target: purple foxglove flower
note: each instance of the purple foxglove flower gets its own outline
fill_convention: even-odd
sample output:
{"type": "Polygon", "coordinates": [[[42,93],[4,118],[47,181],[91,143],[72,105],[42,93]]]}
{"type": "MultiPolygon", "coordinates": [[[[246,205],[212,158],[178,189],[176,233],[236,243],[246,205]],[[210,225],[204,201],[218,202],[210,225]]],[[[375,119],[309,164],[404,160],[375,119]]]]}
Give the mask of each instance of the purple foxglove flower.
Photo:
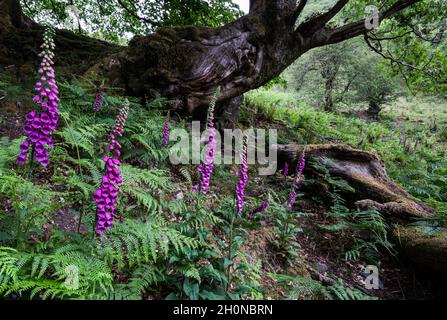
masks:
{"type": "Polygon", "coordinates": [[[214,112],[215,106],[220,90],[218,89],[212,99],[208,112],[207,124],[207,128],[209,131],[209,135],[207,148],[207,152],[204,163],[200,164],[197,168],[201,175],[200,184],[201,193],[205,194],[208,192],[208,188],[210,184],[211,177],[214,166],[215,140],[214,116],[214,112]]]}
{"type": "Polygon", "coordinates": [[[305,165],[305,150],[303,149],[301,157],[297,167],[295,182],[296,186],[298,187],[300,183],[303,171],[304,171],[305,165]]]}
{"type": "Polygon", "coordinates": [[[287,207],[290,211],[291,210],[297,196],[297,190],[299,189],[302,178],[302,176],[305,166],[305,150],[304,148],[299,162],[297,166],[295,180],[293,188],[293,192],[290,194],[288,203],[287,207]]]}
{"type": "Polygon", "coordinates": [[[54,49],[54,44],[53,39],[54,31],[50,26],[45,30],[43,46],[41,46],[43,50],[39,55],[42,59],[40,65],[46,67],[37,69],[41,79],[36,83],[35,89],[37,93],[32,100],[40,106],[40,110],[33,111],[25,116],[26,123],[23,129],[23,133],[27,138],[25,141],[28,148],[24,149],[25,144],[21,144],[21,154],[16,158],[19,165],[25,164],[28,154],[29,148],[31,143],[35,144],[35,148],[32,149],[34,153],[29,156],[37,161],[44,167],[48,165],[49,161],[49,153],[45,146],[54,147],[50,136],[55,129],[57,124],[59,111],[56,106],[59,100],[57,86],[54,78],[53,61],[49,57],[53,56],[52,50],[54,49]]]}
{"type": "MultiPolygon", "coordinates": [[[[118,168],[121,164],[121,161],[112,155],[109,156],[105,155],[102,160],[105,162],[105,172],[102,178],[100,188],[96,190],[92,197],[94,202],[97,204],[97,221],[96,230],[99,235],[112,227],[113,219],[113,215],[116,211],[117,197],[119,193],[119,187],[122,183],[121,172],[118,168]]],[[[121,145],[116,139],[116,135],[121,137],[129,109],[129,103],[126,101],[117,118],[110,137],[109,151],[119,156],[121,145]]]]}
{"type": "Polygon", "coordinates": [[[244,143],[244,145],[241,157],[241,161],[240,178],[238,184],[237,184],[235,189],[236,195],[236,201],[237,211],[239,214],[243,211],[244,197],[246,183],[248,182],[248,175],[247,154],[247,147],[244,143]]]}
{"type": "Polygon", "coordinates": [[[101,85],[98,90],[95,100],[95,102],[93,108],[95,112],[97,112],[99,111],[102,104],[104,93],[104,89],[103,85],[101,85]]]}
{"type": "Polygon", "coordinates": [[[27,122],[31,122],[35,119],[37,114],[36,111],[31,111],[33,112],[28,113],[25,118],[27,122]]]}
{"type": "Polygon", "coordinates": [[[211,125],[211,127],[209,127],[210,134],[208,142],[208,152],[206,156],[205,162],[203,165],[201,175],[202,173],[201,181],[200,186],[201,184],[201,189],[204,194],[208,192],[208,188],[210,183],[210,180],[214,165],[214,152],[215,148],[214,133],[214,129],[211,125]]]}
{"type": "Polygon", "coordinates": [[[263,212],[269,208],[270,202],[268,199],[266,202],[265,202],[260,206],[256,208],[252,211],[250,212],[249,217],[253,217],[255,214],[263,212]]]}
{"type": "Polygon", "coordinates": [[[23,165],[26,161],[26,159],[27,153],[21,153],[17,158],[17,160],[18,164],[23,165]]]}
{"type": "Polygon", "coordinates": [[[287,207],[290,211],[292,209],[293,203],[294,203],[297,196],[297,195],[296,191],[293,191],[291,195],[290,193],[289,200],[287,207]]]}
{"type": "Polygon", "coordinates": [[[22,144],[21,143],[19,147],[22,152],[27,152],[29,149],[29,141],[28,140],[24,141],[22,144]]]}
{"type": "Polygon", "coordinates": [[[289,172],[289,167],[288,163],[285,163],[284,166],[283,170],[283,174],[286,178],[288,176],[289,172]]]}

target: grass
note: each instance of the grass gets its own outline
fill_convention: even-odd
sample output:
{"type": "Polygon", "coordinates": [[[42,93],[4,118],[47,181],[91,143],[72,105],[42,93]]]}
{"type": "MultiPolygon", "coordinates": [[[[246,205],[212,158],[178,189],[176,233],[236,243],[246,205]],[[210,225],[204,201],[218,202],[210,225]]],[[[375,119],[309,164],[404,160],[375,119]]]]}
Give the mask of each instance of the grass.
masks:
{"type": "Polygon", "coordinates": [[[447,125],[447,101],[434,97],[417,96],[415,97],[400,98],[384,107],[382,114],[389,117],[405,119],[407,121],[415,123],[418,122],[431,123],[435,118],[438,125],[447,125]]]}

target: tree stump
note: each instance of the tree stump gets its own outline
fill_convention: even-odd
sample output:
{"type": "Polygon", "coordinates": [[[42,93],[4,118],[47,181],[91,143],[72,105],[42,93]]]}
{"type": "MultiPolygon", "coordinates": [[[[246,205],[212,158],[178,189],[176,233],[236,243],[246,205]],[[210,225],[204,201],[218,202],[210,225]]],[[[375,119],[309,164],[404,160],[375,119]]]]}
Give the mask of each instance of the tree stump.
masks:
{"type": "MultiPolygon", "coordinates": [[[[434,218],[437,213],[430,207],[416,199],[396,184],[387,174],[384,164],[376,153],[358,150],[347,145],[329,144],[300,146],[295,144],[277,145],[279,168],[286,162],[293,167],[297,164],[304,148],[307,163],[316,162],[325,166],[331,176],[342,178],[355,190],[348,198],[351,204],[359,208],[374,207],[383,213],[387,222],[392,225],[392,238],[402,256],[413,263],[418,267],[441,274],[444,278],[447,274],[447,231],[444,227],[428,232],[424,228],[409,225],[419,219],[428,220],[434,218]]],[[[318,174],[311,165],[307,165],[304,172],[305,175],[314,176],[318,174]]]]}

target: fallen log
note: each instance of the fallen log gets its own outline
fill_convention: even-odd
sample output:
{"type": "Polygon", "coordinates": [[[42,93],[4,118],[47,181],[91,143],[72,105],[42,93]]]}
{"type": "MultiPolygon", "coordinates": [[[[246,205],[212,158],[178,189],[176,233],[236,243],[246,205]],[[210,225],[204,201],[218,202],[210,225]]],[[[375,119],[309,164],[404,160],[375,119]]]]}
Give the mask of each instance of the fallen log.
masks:
{"type": "MultiPolygon", "coordinates": [[[[353,149],[347,145],[334,144],[312,145],[305,146],[294,144],[277,146],[279,168],[286,162],[294,167],[298,162],[304,148],[305,150],[305,157],[308,164],[315,162],[325,166],[332,177],[339,177],[346,181],[355,190],[349,194],[348,200],[356,207],[361,208],[374,207],[383,213],[385,218],[389,224],[393,225],[392,237],[401,255],[419,267],[447,275],[447,229],[441,229],[428,233],[420,227],[409,225],[419,219],[429,220],[436,216],[436,212],[430,207],[413,197],[392,180],[388,175],[384,164],[376,153],[353,149]]],[[[304,172],[306,177],[315,177],[321,174],[311,165],[307,165],[304,172]]]]}

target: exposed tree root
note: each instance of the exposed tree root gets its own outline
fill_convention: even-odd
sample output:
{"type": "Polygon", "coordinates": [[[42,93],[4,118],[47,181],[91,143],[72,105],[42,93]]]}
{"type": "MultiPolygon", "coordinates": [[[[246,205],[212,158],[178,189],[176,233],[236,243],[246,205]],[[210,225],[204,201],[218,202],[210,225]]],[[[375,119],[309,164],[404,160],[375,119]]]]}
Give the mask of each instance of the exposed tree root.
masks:
{"type": "MultiPolygon", "coordinates": [[[[331,176],[342,178],[356,190],[345,198],[352,204],[359,208],[375,207],[383,213],[386,219],[394,227],[393,237],[398,246],[403,257],[413,262],[420,267],[447,275],[447,231],[441,229],[434,232],[428,233],[418,227],[408,225],[418,219],[429,219],[434,217],[436,213],[432,208],[414,198],[389,178],[384,165],[376,153],[356,150],[347,145],[338,145],[330,144],[301,146],[294,144],[277,146],[279,163],[280,167],[285,161],[295,166],[304,147],[306,151],[306,163],[316,162],[325,165],[331,176]]],[[[310,165],[305,168],[305,175],[318,178],[321,174],[310,165]]],[[[323,182],[322,187],[327,188],[323,182]]]]}

